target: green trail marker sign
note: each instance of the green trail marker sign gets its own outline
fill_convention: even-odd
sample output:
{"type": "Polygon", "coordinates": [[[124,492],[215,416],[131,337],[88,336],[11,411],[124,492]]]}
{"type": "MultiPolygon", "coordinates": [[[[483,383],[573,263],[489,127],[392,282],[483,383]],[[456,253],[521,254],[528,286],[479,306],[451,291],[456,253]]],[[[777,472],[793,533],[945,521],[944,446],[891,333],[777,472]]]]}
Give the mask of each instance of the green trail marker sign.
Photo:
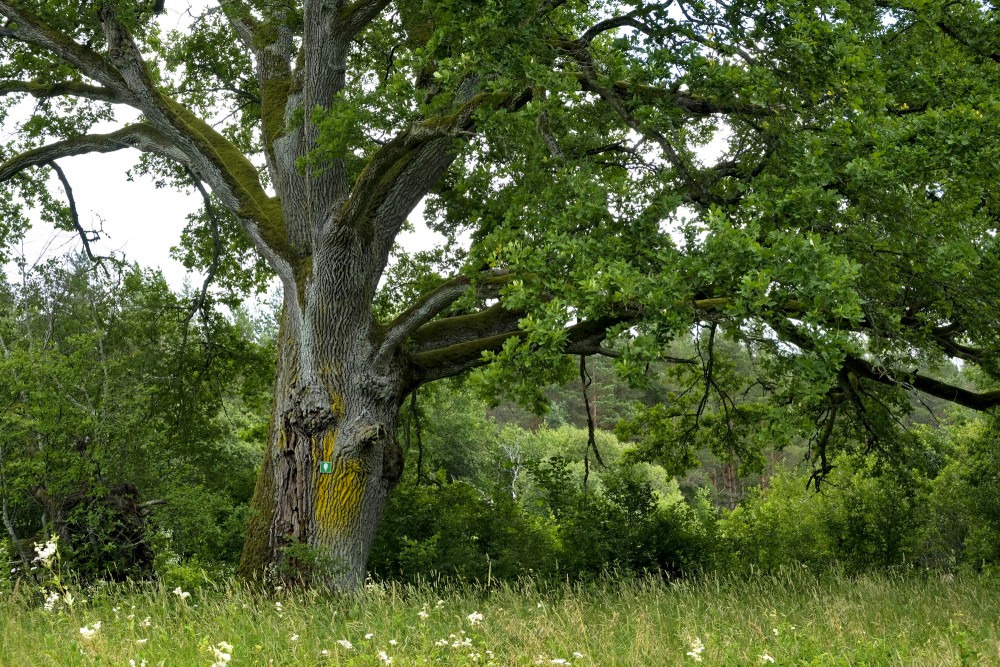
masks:
{"type": "Polygon", "coordinates": [[[333,469],[333,461],[320,461],[320,474],[328,474],[332,473],[333,469]]]}

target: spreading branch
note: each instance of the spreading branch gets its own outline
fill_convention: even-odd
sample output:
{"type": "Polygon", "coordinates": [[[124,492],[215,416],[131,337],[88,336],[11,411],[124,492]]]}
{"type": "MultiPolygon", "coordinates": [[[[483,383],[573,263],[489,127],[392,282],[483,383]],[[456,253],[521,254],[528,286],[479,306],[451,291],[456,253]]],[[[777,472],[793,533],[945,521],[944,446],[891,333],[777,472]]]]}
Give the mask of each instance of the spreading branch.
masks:
{"type": "Polygon", "coordinates": [[[604,33],[624,27],[630,27],[644,33],[649,32],[649,27],[640,20],[654,13],[666,10],[671,3],[656,3],[643,6],[621,15],[602,20],[590,27],[577,41],[583,46],[587,46],[598,36],[604,33]]]}
{"type": "Polygon", "coordinates": [[[257,19],[253,17],[245,3],[238,0],[219,0],[219,5],[224,16],[244,46],[249,49],[255,49],[255,39],[259,26],[257,19]]]}
{"type": "Polygon", "coordinates": [[[495,298],[499,296],[500,289],[510,281],[510,274],[503,272],[490,272],[475,279],[467,276],[459,276],[446,281],[423,296],[391,322],[386,328],[380,349],[380,355],[390,354],[410,336],[422,326],[429,322],[473,289],[479,299],[495,298]]]}
{"type": "Polygon", "coordinates": [[[75,81],[70,81],[54,83],[43,83],[35,81],[23,81],[9,80],[0,82],[0,96],[15,93],[26,93],[38,99],[46,99],[58,97],[73,97],[113,103],[120,103],[125,101],[121,94],[116,90],[106,87],[93,85],[75,81]]]}
{"type": "Polygon", "coordinates": [[[352,38],[372,21],[390,4],[390,0],[358,0],[342,8],[340,12],[339,29],[348,40],[352,38]]]}
{"type": "MultiPolygon", "coordinates": [[[[410,356],[410,363],[413,377],[411,381],[415,386],[436,380],[457,375],[486,363],[483,354],[487,352],[499,352],[508,339],[524,337],[528,334],[517,326],[525,313],[507,310],[499,305],[474,315],[460,316],[432,322],[418,331],[418,335],[426,329],[433,329],[440,336],[446,328],[457,342],[441,347],[434,347],[410,356]],[[461,326],[466,323],[480,326],[480,331],[489,332],[491,327],[498,331],[491,335],[469,336],[468,328],[461,326]]],[[[639,312],[633,309],[626,309],[617,314],[579,322],[565,329],[565,344],[562,352],[571,355],[592,355],[614,325],[637,319],[639,312]]]]}
{"type": "Polygon", "coordinates": [[[474,130],[474,115],[480,108],[517,110],[530,99],[530,91],[523,91],[519,94],[491,93],[472,94],[478,83],[470,78],[460,85],[459,98],[467,100],[450,115],[426,119],[404,130],[377,151],[359,177],[341,211],[331,219],[323,235],[328,236],[340,225],[356,226],[377,225],[371,232],[376,238],[374,273],[380,275],[401,227],[412,210],[444,172],[456,157],[454,146],[456,138],[468,138],[474,130]]]}
{"type": "Polygon", "coordinates": [[[27,151],[16,156],[0,165],[0,182],[6,181],[27,168],[47,164],[61,158],[93,153],[106,153],[131,148],[160,155],[181,163],[186,162],[186,156],[175,148],[162,134],[150,125],[145,123],[137,123],[108,134],[92,134],[82,135],[27,151]]]}
{"type": "Polygon", "coordinates": [[[1000,390],[976,392],[961,388],[914,371],[901,371],[884,367],[852,355],[848,355],[845,361],[845,367],[859,376],[885,385],[901,387],[908,390],[916,390],[977,411],[989,410],[1000,405],[1000,390]]]}
{"type": "Polygon", "coordinates": [[[102,85],[118,92],[124,99],[128,100],[128,88],[123,78],[109,62],[89,47],[79,44],[62,32],[51,27],[35,14],[25,9],[21,3],[15,3],[8,0],[0,0],[0,14],[9,20],[6,30],[6,36],[37,46],[57,56],[102,85]]]}
{"type": "Polygon", "coordinates": [[[416,353],[423,353],[465,344],[518,330],[519,321],[525,316],[524,312],[507,309],[501,302],[492,306],[476,312],[432,320],[422,326],[409,337],[409,349],[416,353]]]}

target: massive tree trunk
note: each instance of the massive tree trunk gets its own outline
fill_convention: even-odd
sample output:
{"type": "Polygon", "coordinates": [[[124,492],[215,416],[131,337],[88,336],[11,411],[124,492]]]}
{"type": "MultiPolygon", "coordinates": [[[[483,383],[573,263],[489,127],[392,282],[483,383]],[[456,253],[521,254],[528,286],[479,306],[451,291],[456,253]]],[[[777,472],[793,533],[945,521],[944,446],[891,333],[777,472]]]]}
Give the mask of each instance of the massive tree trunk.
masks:
{"type": "Polygon", "coordinates": [[[286,300],[282,320],[273,414],[263,466],[256,486],[240,572],[246,577],[302,580],[338,589],[352,589],[363,581],[369,553],[389,495],[402,474],[402,452],[395,439],[396,420],[404,389],[398,363],[378,363],[369,327],[360,323],[346,324],[340,308],[322,308],[323,317],[308,326],[310,336],[302,336],[301,321],[293,300],[286,300]],[[307,371],[305,364],[313,365],[315,372],[307,371]]]}

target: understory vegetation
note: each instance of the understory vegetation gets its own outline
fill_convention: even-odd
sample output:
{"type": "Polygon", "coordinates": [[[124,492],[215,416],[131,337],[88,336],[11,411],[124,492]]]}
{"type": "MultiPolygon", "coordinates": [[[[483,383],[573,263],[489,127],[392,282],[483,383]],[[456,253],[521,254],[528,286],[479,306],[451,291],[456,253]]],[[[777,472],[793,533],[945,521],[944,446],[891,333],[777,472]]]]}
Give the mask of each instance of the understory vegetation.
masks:
{"type": "MultiPolygon", "coordinates": [[[[765,348],[753,350],[697,329],[671,353],[692,362],[647,370],[627,384],[608,360],[592,360],[540,394],[533,412],[496,398],[487,377],[479,375],[424,387],[403,406],[399,437],[408,465],[378,534],[368,569],[373,580],[406,583],[450,581],[487,585],[530,577],[540,582],[576,582],[629,574],[675,579],[695,574],[739,575],[801,568],[857,574],[932,570],[939,574],[992,572],[1000,562],[1000,464],[993,451],[1000,429],[995,418],[939,403],[914,402],[905,420],[887,424],[873,408],[857,433],[838,428],[823,442],[801,436],[802,415],[767,407],[768,432],[743,427],[726,411],[730,394],[742,393],[741,415],[765,409],[754,371],[775,356],[765,348]],[[689,410],[684,401],[698,403],[697,433],[664,409],[689,410]],[[702,362],[711,344],[714,371],[708,380],[702,362]]],[[[270,312],[250,314],[233,305],[226,315],[190,307],[155,274],[128,267],[113,279],[100,276],[84,260],[66,260],[24,273],[21,284],[3,287],[2,451],[0,457],[7,568],[0,589],[43,584],[35,546],[57,539],[61,569],[78,584],[131,579],[187,588],[231,575],[241,549],[244,523],[267,428],[275,324],[270,312]]],[[[983,380],[951,365],[934,371],[971,387],[983,380]]]]}

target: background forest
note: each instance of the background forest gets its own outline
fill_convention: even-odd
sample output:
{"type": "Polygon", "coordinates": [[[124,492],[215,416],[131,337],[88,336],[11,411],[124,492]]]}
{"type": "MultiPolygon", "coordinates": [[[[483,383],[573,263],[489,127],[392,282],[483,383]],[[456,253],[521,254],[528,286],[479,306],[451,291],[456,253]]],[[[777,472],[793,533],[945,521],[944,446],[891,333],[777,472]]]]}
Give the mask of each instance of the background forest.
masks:
{"type": "MultiPolygon", "coordinates": [[[[399,437],[408,465],[379,531],[369,569],[377,580],[436,580],[591,579],[607,573],[775,572],[789,566],[857,573],[888,569],[989,570],[1000,563],[1000,467],[994,447],[1000,428],[995,418],[932,399],[914,400],[904,421],[870,407],[854,425],[803,437],[805,415],[762,400],[772,394],[781,350],[731,341],[724,328],[704,323],[668,351],[675,364],[648,367],[624,380],[610,358],[589,358],[563,385],[546,387],[529,409],[497,398],[495,387],[484,373],[424,386],[403,405],[399,437]]],[[[171,291],[159,274],[133,266],[100,269],[81,256],[30,267],[21,263],[19,279],[0,286],[0,466],[6,569],[3,588],[36,570],[34,544],[58,534],[62,567],[83,580],[136,578],[195,587],[232,571],[239,558],[248,506],[266,434],[274,365],[275,315],[266,308],[250,314],[237,302],[209,304],[171,291]]],[[[980,377],[947,363],[924,371],[961,386],[987,388],[980,377]]]]}

